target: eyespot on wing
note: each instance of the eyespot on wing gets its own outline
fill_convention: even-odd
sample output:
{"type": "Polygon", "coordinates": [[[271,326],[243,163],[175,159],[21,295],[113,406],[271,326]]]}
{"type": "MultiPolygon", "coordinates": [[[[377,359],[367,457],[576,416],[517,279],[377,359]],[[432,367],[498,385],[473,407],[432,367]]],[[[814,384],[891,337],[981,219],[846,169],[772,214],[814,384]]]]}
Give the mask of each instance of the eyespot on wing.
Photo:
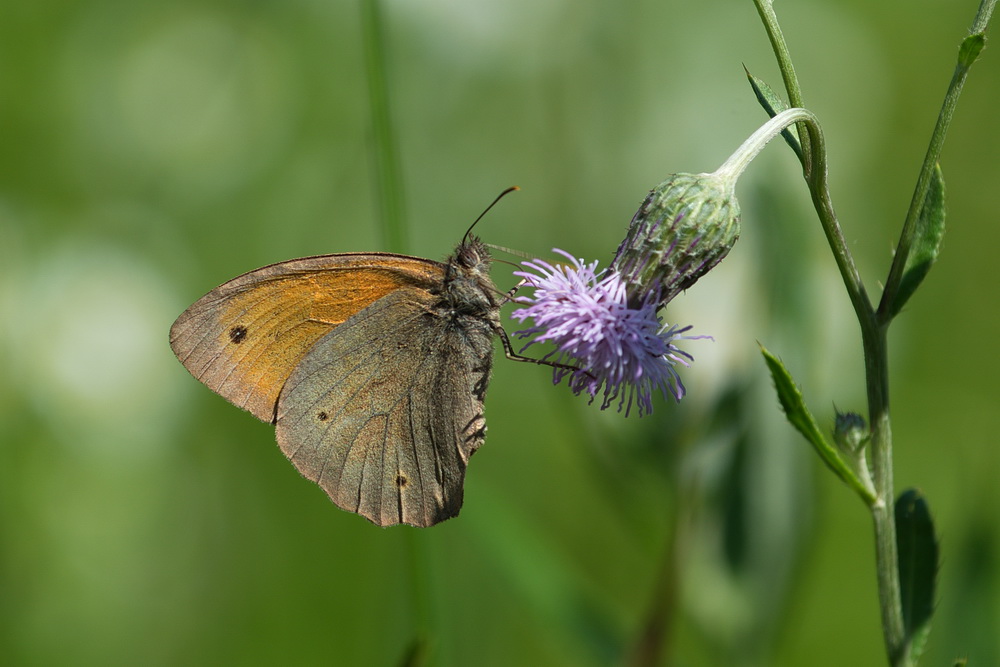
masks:
{"type": "Polygon", "coordinates": [[[260,420],[273,423],[278,397],[284,384],[305,354],[321,337],[355,313],[393,291],[406,287],[429,291],[442,282],[445,265],[430,260],[387,253],[347,253],[297,259],[266,266],[233,279],[210,291],[179,316],[171,328],[170,343],[176,356],[194,377],[235,405],[247,410],[260,420]]]}

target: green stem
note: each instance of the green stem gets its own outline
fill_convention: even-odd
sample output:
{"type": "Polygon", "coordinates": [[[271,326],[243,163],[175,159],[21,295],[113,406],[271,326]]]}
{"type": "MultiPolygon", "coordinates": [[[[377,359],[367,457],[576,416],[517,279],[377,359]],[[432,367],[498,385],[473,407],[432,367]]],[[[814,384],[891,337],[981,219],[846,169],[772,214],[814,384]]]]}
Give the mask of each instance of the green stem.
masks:
{"type": "Polygon", "coordinates": [[[802,146],[810,146],[810,162],[817,167],[806,176],[817,213],[855,310],[863,328],[867,325],[874,330],[875,324],[872,306],[837,219],[829,192],[827,177],[825,142],[821,128],[815,115],[803,108],[790,108],[776,115],[751,135],[720,167],[715,174],[734,183],[743,170],[768,142],[792,124],[800,123],[800,132],[807,140],[802,146]]]}
{"type": "Polygon", "coordinates": [[[909,649],[904,630],[899,582],[896,531],[893,510],[893,488],[892,445],[888,398],[888,362],[885,326],[880,325],[842,233],[833,206],[828,187],[825,142],[818,120],[812,113],[804,109],[792,108],[776,115],[752,135],[716,172],[721,177],[734,180],[764,145],[792,123],[801,123],[812,151],[810,158],[814,169],[806,175],[813,203],[843,279],[860,324],[865,358],[871,441],[872,468],[876,499],[870,505],[875,531],[876,567],[884,639],[891,666],[902,667],[910,664],[909,649]]]}
{"type": "MultiPolygon", "coordinates": [[[[796,74],[791,59],[789,51],[773,9],[773,0],[753,0],[763,23],[773,50],[779,65],[779,69],[788,94],[790,107],[801,107],[805,106],[796,74]]],[[[806,175],[812,172],[810,144],[806,129],[800,126],[798,130],[799,140],[802,147],[801,159],[806,175]]]]}
{"type": "Polygon", "coordinates": [[[889,393],[886,327],[877,325],[871,312],[871,317],[862,324],[862,337],[864,350],[871,435],[870,445],[872,474],[877,496],[876,502],[870,506],[875,536],[876,568],[883,636],[889,662],[894,667],[911,666],[910,646],[905,634],[899,579],[899,566],[894,508],[894,490],[891,425],[889,407],[889,393]]]}
{"type": "Polygon", "coordinates": [[[980,6],[969,32],[969,35],[984,34],[991,19],[992,14],[997,0],[981,0],[980,6]]]}
{"type": "Polygon", "coordinates": [[[872,507],[876,544],[876,566],[879,585],[884,638],[891,665],[900,667],[912,665],[911,644],[906,638],[901,609],[897,542],[892,500],[894,496],[893,484],[891,426],[889,416],[889,390],[886,334],[892,315],[893,303],[898,292],[914,236],[916,222],[924,202],[935,166],[939,160],[944,140],[968,72],[983,46],[985,32],[997,0],[982,0],[968,37],[960,48],[958,61],[941,108],[906,217],[890,271],[874,322],[862,323],[866,363],[870,418],[872,433],[871,450],[874,481],[881,503],[872,507]]]}
{"type": "Polygon", "coordinates": [[[883,634],[890,666],[903,667],[911,664],[904,628],[899,582],[899,568],[893,507],[894,490],[893,485],[892,443],[889,404],[888,363],[886,329],[878,323],[875,312],[852,259],[834,212],[827,183],[827,164],[823,136],[817,123],[810,123],[808,127],[813,147],[813,171],[807,178],[813,203],[836,260],[860,325],[865,362],[869,420],[872,436],[870,446],[873,478],[877,499],[870,507],[875,530],[876,566],[883,634]]]}
{"type": "MultiPolygon", "coordinates": [[[[845,241],[832,204],[827,181],[827,163],[824,138],[818,123],[813,119],[804,119],[799,134],[803,148],[802,157],[803,170],[814,206],[836,261],[860,325],[865,359],[869,415],[873,480],[877,496],[876,501],[870,505],[875,535],[877,580],[884,641],[890,664],[894,667],[905,667],[911,664],[903,620],[899,581],[899,568],[893,507],[892,439],[888,397],[888,362],[885,327],[880,324],[845,241]]],[[[801,91],[770,0],[754,0],[770,39],[792,104],[801,104],[801,91]]]]}
{"type": "Polygon", "coordinates": [[[361,0],[362,32],[372,126],[377,198],[380,211],[380,225],[384,242],[388,249],[395,252],[402,252],[407,248],[403,200],[399,161],[396,150],[389,102],[381,14],[379,0],[361,0]]]}
{"type": "MultiPolygon", "coordinates": [[[[864,352],[871,438],[870,448],[873,478],[877,499],[871,506],[875,535],[876,567],[883,632],[889,663],[895,667],[905,667],[912,664],[910,645],[905,633],[901,604],[897,542],[895,525],[891,427],[889,405],[887,329],[912,242],[916,223],[965,79],[984,42],[984,34],[997,0],[982,0],[968,38],[960,50],[958,63],[942,107],[917,183],[883,295],[877,313],[873,308],[845,243],[832,206],[827,184],[827,167],[823,137],[815,118],[803,118],[799,133],[803,149],[802,164],[814,205],[850,296],[860,325],[864,352]]],[[[801,106],[801,91],[770,0],[754,0],[769,37],[793,106],[801,106]]]]}
{"type": "Polygon", "coordinates": [[[880,302],[878,311],[879,321],[887,322],[892,318],[894,301],[900,286],[914,236],[916,224],[926,197],[935,166],[939,161],[944,141],[970,68],[981,50],[985,32],[997,0],[982,0],[970,32],[959,51],[959,58],[937,119],[905,219],[892,264],[880,302]]]}
{"type": "Polygon", "coordinates": [[[869,420],[872,435],[870,445],[873,481],[877,500],[870,505],[875,535],[876,571],[883,636],[889,663],[894,667],[905,667],[911,664],[908,641],[905,634],[899,580],[899,568],[894,510],[894,491],[891,426],[889,407],[889,384],[886,327],[880,325],[850,254],[835,215],[827,184],[827,164],[824,141],[819,125],[814,122],[807,124],[814,152],[813,159],[814,170],[807,178],[812,199],[843,278],[860,324],[865,362],[869,420]]]}

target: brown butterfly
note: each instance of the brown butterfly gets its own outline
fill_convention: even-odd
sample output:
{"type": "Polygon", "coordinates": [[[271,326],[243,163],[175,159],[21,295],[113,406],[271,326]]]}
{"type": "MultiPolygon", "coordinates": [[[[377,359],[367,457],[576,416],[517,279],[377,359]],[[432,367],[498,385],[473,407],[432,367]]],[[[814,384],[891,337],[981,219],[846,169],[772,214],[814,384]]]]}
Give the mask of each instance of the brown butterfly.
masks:
{"type": "Polygon", "coordinates": [[[383,527],[400,523],[427,527],[459,514],[467,461],[485,440],[484,400],[491,374],[493,337],[499,335],[508,358],[540,362],[515,355],[499,320],[499,308],[505,298],[488,276],[491,260],[487,246],[469,233],[446,262],[388,253],[344,253],[296,259],[263,267],[222,284],[194,303],[174,322],[169,336],[172,350],[192,375],[228,401],[276,427],[278,445],[299,471],[324,489],[335,504],[383,527]]]}

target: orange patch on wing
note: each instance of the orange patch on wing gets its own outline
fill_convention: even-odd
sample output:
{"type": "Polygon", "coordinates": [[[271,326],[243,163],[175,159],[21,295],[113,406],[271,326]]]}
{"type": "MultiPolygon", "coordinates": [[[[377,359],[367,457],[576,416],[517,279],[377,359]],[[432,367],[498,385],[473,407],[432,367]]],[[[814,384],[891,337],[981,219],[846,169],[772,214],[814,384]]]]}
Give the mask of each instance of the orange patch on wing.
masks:
{"type": "Polygon", "coordinates": [[[247,410],[263,421],[273,422],[278,397],[288,377],[313,345],[336,326],[383,296],[402,288],[427,289],[443,279],[443,265],[427,260],[387,254],[343,254],[300,259],[268,266],[236,278],[220,286],[195,303],[176,322],[171,333],[171,341],[178,356],[195,377],[235,405],[247,410]]]}
{"type": "Polygon", "coordinates": [[[371,268],[333,271],[313,274],[309,278],[313,291],[312,307],[309,314],[311,319],[333,325],[338,325],[363,308],[393,291],[404,287],[424,284],[441,279],[440,272],[421,272],[425,275],[413,275],[396,271],[387,271],[378,267],[371,268]]]}

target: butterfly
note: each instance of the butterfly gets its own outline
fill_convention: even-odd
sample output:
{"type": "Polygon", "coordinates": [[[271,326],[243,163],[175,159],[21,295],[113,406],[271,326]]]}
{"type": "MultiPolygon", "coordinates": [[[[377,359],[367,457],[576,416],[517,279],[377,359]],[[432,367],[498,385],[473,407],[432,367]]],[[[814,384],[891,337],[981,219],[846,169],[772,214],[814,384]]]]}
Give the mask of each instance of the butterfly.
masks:
{"type": "Polygon", "coordinates": [[[314,256],[277,263],[246,273],[215,288],[184,311],[170,327],[170,344],[173,352],[194,377],[233,404],[276,426],[276,439],[282,451],[303,476],[318,484],[336,505],[382,526],[398,524],[427,527],[459,514],[467,463],[485,439],[484,399],[491,376],[494,337],[499,335],[508,358],[538,362],[515,354],[500,323],[499,308],[508,296],[498,290],[489,276],[491,256],[483,241],[469,233],[445,262],[391,253],[349,253],[314,256]]]}

